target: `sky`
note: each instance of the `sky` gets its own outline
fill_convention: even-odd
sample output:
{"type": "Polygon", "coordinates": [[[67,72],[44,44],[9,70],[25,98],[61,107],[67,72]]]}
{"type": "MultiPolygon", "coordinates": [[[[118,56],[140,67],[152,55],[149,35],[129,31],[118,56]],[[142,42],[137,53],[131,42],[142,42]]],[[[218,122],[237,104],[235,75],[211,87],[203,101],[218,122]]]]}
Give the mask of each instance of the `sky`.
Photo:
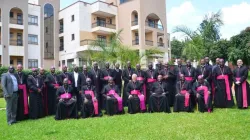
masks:
{"type": "MultiPolygon", "coordinates": [[[[205,15],[209,13],[215,13],[221,10],[224,23],[221,29],[222,38],[230,39],[230,37],[236,35],[246,28],[246,27],[250,26],[250,0],[166,0],[167,16],[167,27],[168,31],[171,35],[171,38],[183,39],[184,35],[177,33],[172,33],[174,28],[179,25],[184,25],[192,29],[192,30],[196,30],[201,22],[205,15]]],[[[61,0],[61,8],[63,8],[79,0],[61,0]]],[[[93,2],[97,0],[82,0],[88,2],[93,2]]]]}

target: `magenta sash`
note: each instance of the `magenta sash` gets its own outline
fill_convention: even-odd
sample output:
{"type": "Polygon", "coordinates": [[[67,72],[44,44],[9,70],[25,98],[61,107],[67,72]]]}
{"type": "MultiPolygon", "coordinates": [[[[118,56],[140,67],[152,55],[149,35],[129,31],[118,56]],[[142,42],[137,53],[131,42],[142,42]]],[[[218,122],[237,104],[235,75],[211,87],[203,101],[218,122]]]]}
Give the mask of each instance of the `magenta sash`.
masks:
{"type": "MultiPolygon", "coordinates": [[[[243,107],[248,107],[247,94],[247,84],[245,80],[242,84],[242,88],[243,100],[243,107]]],[[[239,81],[242,79],[239,77],[237,77],[236,80],[239,81]]]]}
{"type": "MultiPolygon", "coordinates": [[[[143,87],[144,97],[146,101],[146,85],[147,84],[143,83],[143,87]]],[[[137,77],[137,80],[141,82],[143,82],[144,78],[142,77],[137,77]]]]}
{"type": "Polygon", "coordinates": [[[229,82],[228,75],[220,75],[216,77],[218,78],[217,79],[221,80],[224,79],[225,80],[226,88],[227,100],[230,101],[231,99],[230,85],[229,82]]]}
{"type": "Polygon", "coordinates": [[[105,76],[104,79],[104,80],[108,80],[113,77],[108,76],[105,76]]]}
{"type": "Polygon", "coordinates": [[[189,105],[189,98],[190,98],[189,94],[185,94],[187,93],[187,90],[181,90],[181,94],[185,96],[185,107],[188,107],[189,105]]]}
{"type": "Polygon", "coordinates": [[[94,101],[95,96],[93,91],[91,90],[87,90],[83,93],[90,95],[92,97],[92,101],[93,103],[95,115],[98,115],[98,101],[94,101]]]}
{"type": "Polygon", "coordinates": [[[145,99],[144,95],[141,94],[139,90],[132,90],[131,93],[133,95],[138,95],[138,96],[140,100],[140,109],[143,110],[141,111],[146,110],[145,99]]]}
{"type": "Polygon", "coordinates": [[[185,80],[191,82],[189,81],[193,81],[193,77],[185,77],[185,80]]]}
{"type": "Polygon", "coordinates": [[[24,113],[26,116],[29,112],[28,107],[28,97],[26,85],[22,84],[20,85],[18,85],[18,89],[23,91],[23,95],[24,105],[24,113]]]}
{"type": "Polygon", "coordinates": [[[148,83],[152,83],[156,82],[156,79],[150,78],[148,78],[147,81],[148,83]]]}
{"type": "Polygon", "coordinates": [[[59,84],[54,84],[53,83],[54,87],[59,87],[59,84]]]}
{"type": "Polygon", "coordinates": [[[110,90],[107,95],[110,96],[108,95],[112,95],[117,99],[118,103],[118,109],[120,112],[123,111],[123,105],[122,98],[114,91],[116,90],[110,90]]]}
{"type": "Polygon", "coordinates": [[[208,91],[208,87],[204,86],[201,86],[197,88],[197,91],[199,91],[203,90],[204,92],[204,99],[206,106],[208,103],[208,98],[209,96],[208,91]]]}
{"type": "Polygon", "coordinates": [[[60,97],[62,99],[71,99],[72,97],[71,93],[63,93],[65,94],[61,94],[60,97]]]}

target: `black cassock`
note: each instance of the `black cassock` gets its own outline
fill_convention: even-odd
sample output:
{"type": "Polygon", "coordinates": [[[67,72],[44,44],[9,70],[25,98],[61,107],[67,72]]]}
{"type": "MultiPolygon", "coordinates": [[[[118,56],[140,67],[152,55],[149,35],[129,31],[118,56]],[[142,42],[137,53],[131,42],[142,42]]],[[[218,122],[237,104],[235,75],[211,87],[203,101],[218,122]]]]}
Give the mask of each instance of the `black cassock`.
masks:
{"type": "Polygon", "coordinates": [[[171,113],[167,98],[168,94],[167,84],[163,82],[156,82],[154,83],[153,84],[151,90],[151,95],[149,99],[149,111],[152,112],[160,112],[171,113]]]}
{"type": "Polygon", "coordinates": [[[17,80],[19,88],[18,86],[18,99],[17,110],[17,114],[16,119],[19,121],[27,119],[29,115],[28,104],[28,98],[27,81],[27,76],[22,72],[18,72],[14,74],[17,80]],[[25,95],[23,88],[22,90],[20,86],[24,86],[25,87],[26,85],[26,93],[25,95]],[[27,103],[24,103],[25,102],[27,103]]]}
{"type": "Polygon", "coordinates": [[[40,74],[38,75],[42,81],[43,86],[42,91],[43,102],[44,114],[46,117],[48,114],[48,90],[46,82],[45,84],[46,80],[46,75],[44,74],[42,75],[40,74]]]}
{"type": "Polygon", "coordinates": [[[120,69],[114,69],[114,81],[115,83],[118,87],[121,92],[122,90],[122,70],[120,69]]]}
{"type": "Polygon", "coordinates": [[[151,97],[151,92],[150,92],[153,85],[153,82],[154,84],[157,80],[157,77],[158,75],[156,70],[154,69],[150,69],[152,70],[148,69],[146,72],[145,70],[146,80],[146,88],[147,94],[145,95],[147,95],[146,99],[147,99],[146,103],[150,103],[148,102],[149,100],[150,95],[151,97]]]}
{"type": "Polygon", "coordinates": [[[86,80],[88,78],[90,78],[90,75],[87,71],[86,73],[84,72],[80,73],[79,72],[77,87],[78,87],[78,91],[81,91],[83,86],[87,85],[86,80]]]}
{"type": "Polygon", "coordinates": [[[198,110],[201,112],[210,111],[208,110],[212,111],[213,108],[212,103],[211,88],[208,82],[206,81],[205,80],[203,84],[198,83],[200,82],[195,82],[193,85],[192,90],[195,95],[198,93],[199,97],[198,95],[197,101],[198,105],[198,110]],[[205,94],[205,90],[197,90],[200,88],[204,87],[202,88],[206,87],[207,87],[207,88],[210,93],[209,95],[208,93],[207,99],[204,98],[206,97],[205,94]],[[206,101],[205,103],[205,99],[206,101]]]}
{"type": "MultiPolygon", "coordinates": [[[[103,90],[103,89],[108,83],[108,81],[110,77],[114,78],[114,73],[112,69],[105,69],[107,68],[101,70],[101,72],[100,81],[101,79],[102,85],[101,83],[102,87],[101,90],[103,90]]],[[[100,97],[102,105],[102,109],[105,109],[106,107],[106,102],[104,101],[105,99],[104,100],[103,96],[100,97]]]]}
{"type": "Polygon", "coordinates": [[[83,85],[81,92],[82,90],[81,97],[82,95],[82,100],[81,115],[82,118],[86,118],[91,117],[100,116],[101,112],[101,110],[98,106],[98,113],[95,113],[94,103],[91,95],[87,94],[85,94],[85,91],[91,91],[93,92],[96,99],[98,100],[98,94],[97,94],[95,86],[91,85],[89,86],[85,85],[84,87],[83,85]]]}
{"type": "Polygon", "coordinates": [[[132,76],[134,73],[135,69],[133,68],[125,68],[123,71],[122,76],[123,81],[124,79],[124,84],[122,97],[123,99],[123,106],[127,106],[128,100],[128,98],[126,90],[127,86],[129,82],[132,78],[132,76]]]}
{"type": "Polygon", "coordinates": [[[78,115],[77,106],[76,100],[77,100],[73,89],[69,84],[68,87],[61,86],[57,91],[56,93],[57,99],[57,103],[56,114],[55,119],[57,120],[61,120],[69,118],[73,118],[77,119],[78,115]],[[71,94],[71,98],[65,99],[64,99],[61,101],[60,102],[61,96],[62,95],[66,93],[71,94]]]}
{"type": "Polygon", "coordinates": [[[250,96],[249,83],[247,82],[248,72],[248,68],[245,66],[240,66],[242,67],[237,67],[233,72],[233,80],[235,84],[235,95],[237,103],[238,108],[247,108],[249,106],[250,102],[250,96]],[[236,84],[237,81],[240,81],[240,85],[236,84]]]}
{"type": "Polygon", "coordinates": [[[181,82],[183,81],[179,81],[178,83],[177,81],[176,87],[176,91],[177,93],[175,97],[174,110],[174,112],[182,112],[180,111],[189,112],[193,112],[193,104],[191,102],[192,86],[193,85],[189,82],[187,81],[181,82]],[[188,93],[189,93],[189,96],[185,94],[188,93]]]}
{"type": "Polygon", "coordinates": [[[214,105],[214,107],[223,108],[230,108],[234,106],[234,99],[233,99],[231,87],[232,87],[232,72],[230,68],[226,66],[222,67],[224,68],[218,67],[217,66],[214,70],[213,77],[213,82],[215,85],[214,105]],[[228,76],[228,87],[227,86],[225,81],[227,81],[221,78],[227,78],[228,76]],[[228,88],[228,92],[227,91],[228,88]]]}
{"type": "Polygon", "coordinates": [[[186,66],[182,65],[178,65],[174,67],[174,71],[176,75],[177,79],[176,84],[180,79],[180,75],[185,73],[183,73],[183,72],[186,66]]]}
{"type": "Polygon", "coordinates": [[[42,90],[44,85],[43,82],[43,80],[38,76],[35,77],[31,75],[29,75],[27,81],[27,83],[30,95],[29,96],[29,105],[30,111],[29,115],[31,119],[37,119],[43,117],[45,112],[44,111],[43,98],[43,94],[42,90]],[[41,91],[42,92],[38,92],[39,88],[41,91]]]}
{"type": "Polygon", "coordinates": [[[45,81],[46,81],[46,85],[48,90],[47,89],[48,95],[48,115],[54,115],[56,110],[56,93],[57,89],[54,87],[59,86],[63,85],[62,84],[60,76],[56,74],[50,74],[52,73],[48,74],[45,81]]]}
{"type": "Polygon", "coordinates": [[[168,100],[169,106],[173,106],[174,104],[176,92],[176,88],[175,88],[177,77],[178,72],[176,68],[175,69],[171,69],[167,68],[169,69],[164,68],[161,72],[161,75],[165,76],[168,75],[168,78],[167,79],[163,79],[163,83],[164,81],[167,85],[167,88],[169,92],[168,96],[168,100]]]}
{"type": "Polygon", "coordinates": [[[59,76],[61,77],[59,78],[63,81],[66,77],[68,79],[68,83],[71,85],[73,81],[72,82],[72,77],[70,73],[68,72],[62,72],[59,76]]]}
{"type": "Polygon", "coordinates": [[[136,90],[141,91],[139,92],[143,95],[144,94],[143,91],[143,85],[142,83],[138,81],[134,82],[130,81],[132,82],[129,82],[126,89],[127,95],[128,98],[130,94],[131,95],[132,95],[132,98],[128,99],[128,113],[133,114],[143,111],[141,112],[145,112],[146,110],[147,109],[141,110],[140,105],[140,100],[138,96],[139,95],[136,95],[131,94],[131,91],[136,90]]]}
{"type": "Polygon", "coordinates": [[[103,88],[102,92],[103,98],[104,96],[104,100],[106,103],[106,113],[111,116],[117,114],[125,112],[123,110],[123,109],[119,111],[118,106],[118,101],[115,97],[114,95],[108,93],[112,90],[114,90],[116,94],[120,95],[119,96],[119,98],[121,94],[119,89],[117,85],[111,85],[113,86],[107,85],[103,88]],[[109,97],[111,98],[107,98],[107,96],[109,97]]]}
{"type": "Polygon", "coordinates": [[[201,75],[203,76],[203,79],[207,80],[205,81],[210,81],[211,77],[211,70],[210,72],[209,67],[206,67],[205,65],[203,66],[198,66],[196,69],[196,78],[198,81],[198,76],[201,75]]]}
{"type": "Polygon", "coordinates": [[[89,73],[91,75],[89,75],[92,81],[92,84],[95,86],[98,97],[98,102],[99,108],[103,109],[102,108],[102,101],[101,103],[102,97],[101,92],[102,84],[100,79],[101,75],[101,71],[100,69],[96,70],[92,69],[89,73]]]}

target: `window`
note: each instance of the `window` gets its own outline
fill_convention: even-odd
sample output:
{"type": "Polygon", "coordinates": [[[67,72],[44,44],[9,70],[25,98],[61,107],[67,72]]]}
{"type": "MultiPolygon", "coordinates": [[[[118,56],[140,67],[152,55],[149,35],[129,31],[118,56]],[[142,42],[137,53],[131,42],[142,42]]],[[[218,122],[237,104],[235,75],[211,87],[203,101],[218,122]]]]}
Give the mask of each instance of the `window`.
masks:
{"type": "Polygon", "coordinates": [[[36,35],[29,34],[28,37],[28,43],[30,44],[34,44],[38,45],[38,36],[36,35]]]}
{"type": "Polygon", "coordinates": [[[14,16],[13,12],[10,12],[10,18],[13,18],[14,16]]]}
{"type": "Polygon", "coordinates": [[[72,41],[75,40],[75,36],[76,35],[72,34],[72,41]]]}
{"type": "Polygon", "coordinates": [[[62,66],[66,65],[65,64],[65,60],[62,60],[62,66]]]}
{"type": "Polygon", "coordinates": [[[120,4],[127,2],[129,0],[120,0],[120,4]]]}
{"type": "Polygon", "coordinates": [[[10,60],[10,65],[13,65],[14,63],[14,61],[12,60],[10,60]]]}
{"type": "Polygon", "coordinates": [[[38,60],[36,59],[29,59],[28,62],[28,68],[38,68],[38,60]]]}
{"type": "Polygon", "coordinates": [[[38,16],[30,15],[28,17],[28,24],[31,25],[38,25],[38,16]]]}
{"type": "Polygon", "coordinates": [[[46,33],[48,33],[48,27],[46,27],[45,30],[46,33]]]}
{"type": "Polygon", "coordinates": [[[48,48],[48,42],[46,42],[46,48],[48,48]]]}
{"type": "Polygon", "coordinates": [[[112,24],[112,19],[110,19],[110,24],[112,24]]]}
{"type": "Polygon", "coordinates": [[[22,66],[23,64],[23,63],[22,59],[17,59],[17,65],[21,64],[22,66]]]}
{"type": "Polygon", "coordinates": [[[10,32],[10,38],[13,38],[13,34],[14,33],[10,32]]]}
{"type": "Polygon", "coordinates": [[[106,36],[98,35],[97,38],[99,41],[106,42],[106,36]]]}
{"type": "Polygon", "coordinates": [[[71,21],[72,23],[75,19],[74,20],[74,15],[72,15],[71,17],[71,21]]]}
{"type": "Polygon", "coordinates": [[[60,38],[60,45],[59,50],[62,51],[64,50],[64,38],[60,38]]]}

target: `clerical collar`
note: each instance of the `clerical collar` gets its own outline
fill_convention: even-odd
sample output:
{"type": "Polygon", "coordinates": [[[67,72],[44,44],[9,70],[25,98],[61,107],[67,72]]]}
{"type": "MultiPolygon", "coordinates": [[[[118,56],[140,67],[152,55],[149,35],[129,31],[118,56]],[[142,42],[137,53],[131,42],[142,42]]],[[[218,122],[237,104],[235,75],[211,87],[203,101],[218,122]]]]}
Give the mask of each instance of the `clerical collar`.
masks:
{"type": "Polygon", "coordinates": [[[200,66],[204,68],[205,66],[206,65],[202,65],[200,66]]]}

